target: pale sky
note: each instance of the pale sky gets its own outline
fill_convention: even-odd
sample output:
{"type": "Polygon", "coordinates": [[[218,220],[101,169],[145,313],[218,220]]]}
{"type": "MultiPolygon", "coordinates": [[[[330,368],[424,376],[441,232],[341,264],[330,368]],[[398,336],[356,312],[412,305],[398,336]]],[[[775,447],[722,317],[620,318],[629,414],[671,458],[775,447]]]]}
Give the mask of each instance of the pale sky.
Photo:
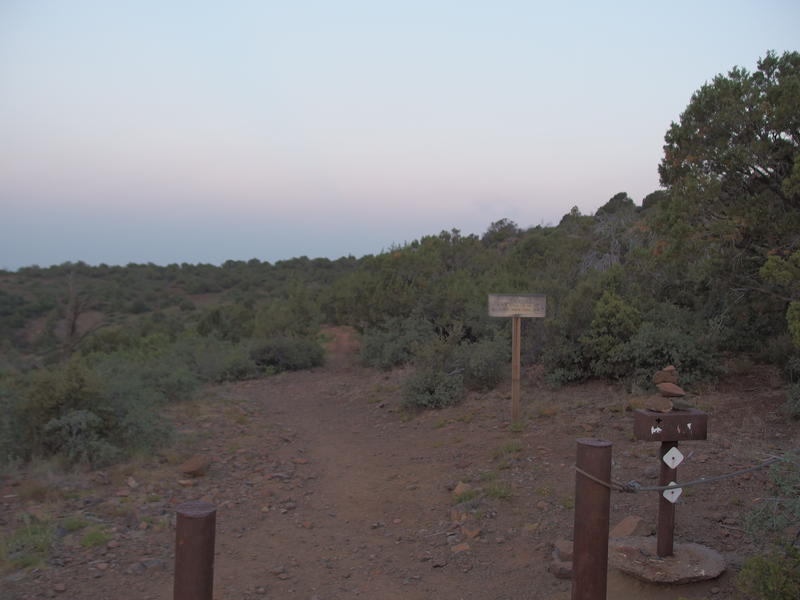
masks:
{"type": "Polygon", "coordinates": [[[495,220],[508,217],[522,226],[557,223],[573,205],[590,214],[617,192],[626,191],[638,202],[656,188],[664,134],[702,84],[737,64],[751,70],[767,51],[800,50],[800,4],[797,0],[629,2],[299,0],[206,2],[197,0],[0,0],[0,269],[82,260],[91,264],[221,262],[228,259],[361,256],[447,229],[480,234],[495,220]]]}

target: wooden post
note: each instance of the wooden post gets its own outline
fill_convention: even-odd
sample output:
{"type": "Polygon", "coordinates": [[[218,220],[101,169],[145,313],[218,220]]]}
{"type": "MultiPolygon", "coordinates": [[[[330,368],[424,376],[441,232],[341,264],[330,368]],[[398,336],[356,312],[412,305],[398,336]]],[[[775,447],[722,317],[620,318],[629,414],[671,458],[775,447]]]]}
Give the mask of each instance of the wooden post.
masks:
{"type": "Polygon", "coordinates": [[[520,379],[521,331],[521,316],[513,316],[512,319],[512,422],[517,423],[521,418],[520,379]]]}
{"type": "Polygon", "coordinates": [[[213,580],[216,510],[214,505],[200,501],[189,501],[176,506],[177,517],[176,526],[175,564],[173,600],[213,600],[213,580]]]}
{"type": "MultiPolygon", "coordinates": [[[[573,575],[572,582],[572,600],[607,600],[607,578],[608,546],[610,515],[610,488],[595,481],[580,472],[576,472],[574,519],[573,575]]],[[[612,442],[600,439],[584,438],[577,440],[577,453],[576,466],[583,471],[600,481],[609,482],[611,474],[612,442]]]]}
{"type": "MultiPolygon", "coordinates": [[[[675,516],[675,504],[666,499],[663,494],[659,494],[657,533],[657,556],[662,557],[673,556],[673,547],[675,516]]],[[[664,456],[674,447],[678,446],[678,441],[662,441],[660,451],[660,467],[659,486],[666,486],[677,480],[677,468],[672,468],[665,463],[664,456]]]]}

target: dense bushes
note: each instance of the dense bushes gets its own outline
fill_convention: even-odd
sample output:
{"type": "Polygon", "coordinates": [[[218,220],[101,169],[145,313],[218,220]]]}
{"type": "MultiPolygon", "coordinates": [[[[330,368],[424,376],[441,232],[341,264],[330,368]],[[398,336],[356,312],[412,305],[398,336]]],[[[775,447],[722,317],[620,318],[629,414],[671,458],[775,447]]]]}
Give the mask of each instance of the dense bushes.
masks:
{"type": "Polygon", "coordinates": [[[361,360],[364,365],[386,370],[392,367],[408,363],[413,357],[416,349],[434,339],[435,333],[432,324],[419,317],[398,318],[394,317],[388,319],[379,325],[368,327],[361,337],[361,360]]]}
{"type": "Polygon", "coordinates": [[[80,359],[76,358],[57,368],[34,373],[28,377],[19,379],[14,387],[3,395],[4,431],[0,431],[0,445],[3,449],[2,459],[16,458],[29,458],[35,455],[57,455],[72,463],[78,462],[94,465],[102,465],[113,461],[134,448],[151,448],[163,441],[170,431],[155,412],[160,400],[157,390],[150,388],[134,370],[106,379],[80,359]]]}
{"type": "Polygon", "coordinates": [[[312,368],[324,364],[324,350],[317,340],[305,338],[287,338],[274,338],[256,343],[250,351],[250,357],[259,368],[269,372],[293,371],[312,368]]]}

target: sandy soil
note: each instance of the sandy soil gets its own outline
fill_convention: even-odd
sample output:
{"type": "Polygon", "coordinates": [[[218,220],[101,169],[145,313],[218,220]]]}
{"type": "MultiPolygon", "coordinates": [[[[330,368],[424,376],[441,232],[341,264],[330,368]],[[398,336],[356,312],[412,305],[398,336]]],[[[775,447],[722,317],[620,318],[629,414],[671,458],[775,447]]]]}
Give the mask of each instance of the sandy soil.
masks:
{"type": "MultiPolygon", "coordinates": [[[[569,599],[571,583],[548,572],[555,540],[572,538],[575,439],[598,436],[614,442],[614,478],[654,484],[658,444],[633,440],[629,396],[611,386],[594,383],[554,391],[546,389],[536,368],[526,371],[523,382],[525,425],[522,431],[509,430],[510,401],[507,386],[484,394],[471,394],[459,407],[410,415],[401,410],[402,369],[385,374],[357,366],[357,340],[351,329],[329,329],[329,361],[325,368],[209,389],[202,400],[172,411],[181,439],[173,450],[104,472],[59,476],[49,473],[18,474],[0,484],[0,533],[7,535],[24,518],[83,519],[87,526],[71,532],[61,527],[48,563],[32,570],[6,573],[0,581],[0,599],[27,600],[50,597],[77,599],[171,599],[175,504],[200,498],[217,505],[215,597],[220,600],[270,598],[311,599],[569,599]],[[469,503],[455,507],[469,517],[464,525],[455,524],[453,488],[462,481],[481,492],[469,503]],[[197,454],[212,458],[209,472],[193,480],[180,473],[179,464],[197,454]],[[91,528],[107,533],[108,537],[86,542],[91,528]]],[[[777,409],[784,399],[770,372],[756,370],[691,399],[710,415],[709,439],[680,445],[691,457],[680,470],[682,480],[721,473],[762,461],[763,456],[798,446],[798,424],[784,421],[777,409]]],[[[731,573],[753,549],[742,529],[744,515],[763,493],[767,474],[758,472],[712,485],[687,489],[678,505],[676,540],[701,543],[721,551],[733,568],[715,581],[674,587],[644,584],[614,571],[609,573],[609,598],[654,600],[734,597],[731,573]]],[[[629,515],[639,515],[652,530],[656,515],[655,494],[612,494],[612,525],[629,515]]]]}

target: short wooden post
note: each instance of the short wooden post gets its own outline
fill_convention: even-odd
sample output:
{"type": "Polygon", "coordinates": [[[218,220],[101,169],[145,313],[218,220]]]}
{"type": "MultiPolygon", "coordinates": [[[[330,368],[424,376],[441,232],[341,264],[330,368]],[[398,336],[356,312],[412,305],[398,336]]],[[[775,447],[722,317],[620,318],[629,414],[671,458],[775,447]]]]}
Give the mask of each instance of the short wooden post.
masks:
{"type": "MultiPolygon", "coordinates": [[[[659,494],[657,533],[657,555],[661,557],[673,556],[674,525],[675,521],[675,504],[666,499],[663,494],[659,494]]],[[[666,486],[677,480],[677,468],[672,468],[665,462],[664,457],[672,448],[678,446],[678,441],[662,441],[660,451],[660,467],[659,486],[666,486]]]]}
{"type": "Polygon", "coordinates": [[[521,316],[514,316],[512,319],[512,422],[518,422],[521,418],[520,378],[521,348],[521,316]]]}
{"type": "Polygon", "coordinates": [[[176,506],[177,517],[176,528],[174,587],[173,600],[213,600],[213,576],[215,533],[216,509],[212,504],[200,501],[189,501],[176,506]]]}
{"type": "MultiPolygon", "coordinates": [[[[607,596],[607,574],[610,509],[610,488],[577,471],[575,492],[572,600],[605,600],[607,596]]],[[[610,482],[611,468],[612,442],[606,440],[585,438],[577,440],[577,452],[576,467],[602,482],[610,482]]]]}

